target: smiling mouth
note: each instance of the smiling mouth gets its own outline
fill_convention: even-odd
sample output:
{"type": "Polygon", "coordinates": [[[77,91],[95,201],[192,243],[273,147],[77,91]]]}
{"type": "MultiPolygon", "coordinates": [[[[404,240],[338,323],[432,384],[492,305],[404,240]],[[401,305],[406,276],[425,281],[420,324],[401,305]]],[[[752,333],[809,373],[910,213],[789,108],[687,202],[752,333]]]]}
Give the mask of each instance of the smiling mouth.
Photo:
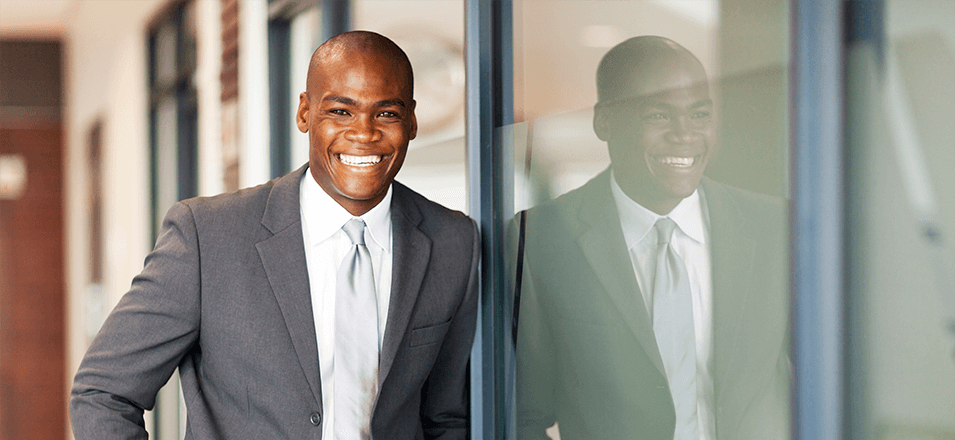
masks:
{"type": "Polygon", "coordinates": [[[384,156],[380,155],[354,156],[355,155],[338,154],[337,157],[339,161],[346,165],[358,167],[366,167],[375,165],[379,163],[383,160],[384,156]]]}
{"type": "Polygon", "coordinates": [[[696,162],[700,156],[683,157],[679,156],[653,156],[653,159],[659,163],[664,165],[676,168],[691,168],[696,162]]]}

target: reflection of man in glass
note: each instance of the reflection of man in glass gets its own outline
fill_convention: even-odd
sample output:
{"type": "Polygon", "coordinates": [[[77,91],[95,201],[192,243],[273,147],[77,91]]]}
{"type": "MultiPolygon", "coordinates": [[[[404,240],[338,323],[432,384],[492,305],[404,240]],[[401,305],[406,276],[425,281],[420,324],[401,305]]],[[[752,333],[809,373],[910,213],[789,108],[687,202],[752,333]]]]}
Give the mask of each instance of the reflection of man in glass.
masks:
{"type": "Polygon", "coordinates": [[[617,45],[604,56],[597,71],[598,102],[595,107],[594,130],[608,145],[612,166],[583,186],[528,213],[518,348],[518,425],[522,438],[544,438],[544,430],[556,422],[562,439],[767,439],[788,437],[789,372],[787,330],[786,213],[783,201],[726,186],[703,177],[703,172],[715,149],[715,124],[707,77],[701,64],[688,50],[663,37],[636,37],[617,45]]]}

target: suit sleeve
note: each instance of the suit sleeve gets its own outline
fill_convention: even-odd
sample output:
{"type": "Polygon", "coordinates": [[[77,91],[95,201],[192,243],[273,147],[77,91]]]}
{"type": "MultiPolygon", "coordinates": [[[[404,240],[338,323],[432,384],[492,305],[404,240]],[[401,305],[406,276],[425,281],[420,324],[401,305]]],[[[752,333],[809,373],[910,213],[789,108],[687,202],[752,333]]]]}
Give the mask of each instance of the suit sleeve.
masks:
{"type": "Polygon", "coordinates": [[[421,422],[426,438],[446,440],[459,439],[464,440],[468,438],[469,424],[469,409],[467,387],[469,382],[468,361],[473,343],[477,316],[479,267],[481,244],[480,238],[476,224],[472,221],[472,251],[469,277],[463,299],[453,318],[434,367],[422,392],[421,422]]]}
{"type": "Polygon", "coordinates": [[[555,390],[557,362],[554,358],[555,352],[550,330],[546,319],[547,315],[542,307],[535,289],[533,274],[529,266],[529,261],[525,260],[518,330],[516,395],[517,409],[517,440],[545,440],[549,439],[545,431],[556,422],[555,402],[557,398],[555,390]]]}
{"type": "Polygon", "coordinates": [[[191,210],[186,204],[178,203],[167,213],[154,249],[146,258],[143,272],[134,278],[131,287],[108,317],[83,359],[74,380],[70,401],[70,418],[75,439],[145,439],[147,435],[144,426],[143,411],[153,408],[158,390],[166,383],[184,355],[192,348],[198,338],[200,309],[198,240],[195,223],[191,210]]]}
{"type": "Polygon", "coordinates": [[[521,251],[520,242],[520,214],[507,227],[507,240],[508,244],[506,257],[508,282],[508,290],[512,292],[517,280],[517,259],[522,258],[522,266],[520,300],[518,307],[518,326],[516,350],[516,419],[518,440],[550,440],[545,431],[555,423],[555,365],[553,344],[546,318],[546,314],[538,298],[534,280],[534,272],[529,261],[527,243],[523,249],[524,255],[517,255],[521,251]]]}

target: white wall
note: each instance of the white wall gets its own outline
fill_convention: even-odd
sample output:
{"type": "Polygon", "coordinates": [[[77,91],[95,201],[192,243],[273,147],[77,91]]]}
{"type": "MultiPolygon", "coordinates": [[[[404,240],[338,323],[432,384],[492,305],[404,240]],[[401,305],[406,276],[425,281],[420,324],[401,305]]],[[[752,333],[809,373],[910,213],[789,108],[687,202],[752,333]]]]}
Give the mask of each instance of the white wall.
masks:
{"type": "Polygon", "coordinates": [[[161,0],[143,0],[132,2],[118,2],[106,0],[89,0],[75,4],[65,33],[65,146],[66,150],[65,189],[68,341],[67,372],[69,385],[88,344],[86,327],[93,321],[93,327],[128,288],[131,278],[141,270],[143,257],[150,247],[148,211],[149,202],[147,80],[146,72],[147,46],[144,30],[148,19],[160,4],[161,0]],[[89,258],[88,211],[87,141],[90,128],[97,119],[103,120],[102,163],[104,252],[103,309],[88,309],[89,258]]]}

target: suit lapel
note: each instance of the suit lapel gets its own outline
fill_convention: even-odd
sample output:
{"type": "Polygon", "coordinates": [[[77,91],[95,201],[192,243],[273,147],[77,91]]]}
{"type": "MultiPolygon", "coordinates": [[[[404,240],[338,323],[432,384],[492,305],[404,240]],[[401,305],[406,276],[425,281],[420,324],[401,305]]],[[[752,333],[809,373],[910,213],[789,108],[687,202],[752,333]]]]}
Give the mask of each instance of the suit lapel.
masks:
{"type": "Polygon", "coordinates": [[[656,367],[665,377],[665,371],[653,331],[648,312],[634,274],[630,256],[626,246],[615,205],[609,190],[609,172],[604,172],[600,177],[594,180],[595,190],[591,196],[584,199],[580,217],[586,226],[583,232],[578,238],[578,244],[605,291],[620,311],[624,320],[656,367]]]}
{"type": "Polygon", "coordinates": [[[320,373],[318,359],[317,345],[302,230],[299,197],[300,180],[304,171],[304,167],[276,181],[270,193],[261,223],[274,235],[256,244],[256,248],[261,259],[271,287],[278,303],[306,378],[319,406],[322,404],[320,373]]]}
{"type": "Polygon", "coordinates": [[[393,269],[391,297],[381,356],[378,383],[381,388],[391,368],[407,329],[429,261],[432,243],[429,237],[417,228],[422,219],[419,210],[408,197],[407,188],[395,181],[391,211],[393,234],[393,269]]]}
{"type": "Polygon", "coordinates": [[[747,330],[743,324],[752,321],[754,317],[749,315],[759,312],[751,308],[749,295],[753,290],[753,266],[755,255],[756,240],[747,233],[747,220],[742,213],[738,202],[718,184],[705,178],[702,183],[710,220],[710,241],[714,305],[713,318],[715,370],[714,384],[717,395],[726,388],[734,372],[741,372],[750,358],[743,352],[747,348],[741,345],[745,339],[741,333],[747,330]]]}

